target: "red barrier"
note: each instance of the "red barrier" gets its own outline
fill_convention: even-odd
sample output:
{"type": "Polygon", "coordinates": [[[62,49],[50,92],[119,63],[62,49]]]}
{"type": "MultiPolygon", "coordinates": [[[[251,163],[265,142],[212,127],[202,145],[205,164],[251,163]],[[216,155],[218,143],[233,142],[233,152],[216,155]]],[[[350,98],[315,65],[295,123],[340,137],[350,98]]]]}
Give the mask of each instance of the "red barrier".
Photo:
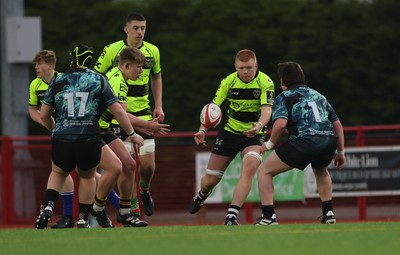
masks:
{"type": "MultiPolygon", "coordinates": [[[[50,136],[29,136],[27,137],[0,137],[1,154],[0,156],[1,196],[1,207],[2,209],[1,216],[2,225],[7,225],[19,222],[15,217],[14,192],[14,170],[15,166],[18,162],[14,159],[17,150],[32,150],[36,149],[41,150],[45,149],[50,150],[50,136]],[[49,144],[42,144],[46,142],[49,144]]],[[[396,131],[400,131],[400,125],[376,125],[374,126],[364,126],[344,127],[347,146],[393,145],[394,144],[399,144],[400,136],[396,131]],[[389,135],[385,133],[393,131],[397,133],[389,135]],[[372,140],[371,136],[376,136],[372,140]]],[[[156,136],[159,141],[170,139],[172,146],[181,146],[178,148],[183,148],[182,144],[188,144],[188,139],[191,139],[190,143],[192,144],[194,132],[173,132],[166,135],[158,135],[156,136]]],[[[357,201],[358,207],[358,215],[359,220],[366,220],[367,216],[367,197],[359,197],[357,201]]],[[[168,154],[168,158],[163,163],[163,167],[170,168],[174,168],[177,160],[171,159],[176,153],[172,148],[164,152],[168,154]]],[[[249,223],[253,222],[253,208],[254,204],[246,203],[244,209],[246,216],[246,221],[249,223]]],[[[77,196],[78,192],[75,193],[74,215],[78,215],[77,196]]],[[[217,132],[214,131],[206,133],[209,138],[215,137],[217,132]]],[[[77,176],[74,176],[75,183],[78,185],[77,176]]],[[[176,194],[170,196],[175,198],[176,194]]],[[[48,158],[44,159],[47,163],[48,158]]],[[[192,194],[188,194],[190,197],[192,194]]]]}

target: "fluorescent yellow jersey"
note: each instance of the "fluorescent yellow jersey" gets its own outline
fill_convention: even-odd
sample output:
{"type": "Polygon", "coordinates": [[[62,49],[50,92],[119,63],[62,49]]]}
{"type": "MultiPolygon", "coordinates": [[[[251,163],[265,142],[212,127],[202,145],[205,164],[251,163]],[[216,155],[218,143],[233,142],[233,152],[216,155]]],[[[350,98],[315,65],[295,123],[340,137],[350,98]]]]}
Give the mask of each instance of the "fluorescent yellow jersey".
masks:
{"type": "MultiPolygon", "coordinates": [[[[128,87],[127,98],[127,111],[132,114],[143,119],[148,120],[152,120],[152,115],[149,98],[149,91],[150,75],[160,74],[161,70],[160,57],[159,49],[153,44],[143,41],[142,45],[139,49],[144,55],[146,58],[146,63],[143,68],[143,72],[137,80],[127,80],[128,87]]],[[[118,65],[118,58],[121,51],[126,47],[128,47],[125,40],[120,40],[105,47],[101,55],[94,66],[94,70],[100,73],[104,74],[112,68],[118,65]]]]}
{"type": "Polygon", "coordinates": [[[222,80],[212,102],[220,106],[221,106],[226,99],[229,103],[228,118],[226,123],[224,129],[230,132],[235,133],[242,134],[243,132],[252,128],[252,123],[257,122],[261,112],[261,105],[268,105],[272,107],[274,98],[274,85],[272,80],[265,73],[258,71],[254,79],[248,83],[241,81],[236,71],[222,80]]]}
{"type": "MultiPolygon", "coordinates": [[[[113,68],[105,74],[111,87],[118,99],[119,103],[127,103],[127,98],[128,86],[121,72],[117,66],[113,68]]],[[[110,110],[107,109],[102,115],[99,120],[99,124],[101,128],[108,128],[110,125],[111,121],[116,124],[118,124],[118,122],[114,119],[112,118],[114,117],[110,110]]]]}
{"type": "MultiPolygon", "coordinates": [[[[39,107],[42,103],[43,98],[48,88],[49,84],[45,82],[42,78],[35,78],[30,84],[29,89],[30,93],[29,94],[29,106],[36,107],[34,106],[39,107]]],[[[56,76],[60,73],[55,72],[55,76],[56,76]]]]}

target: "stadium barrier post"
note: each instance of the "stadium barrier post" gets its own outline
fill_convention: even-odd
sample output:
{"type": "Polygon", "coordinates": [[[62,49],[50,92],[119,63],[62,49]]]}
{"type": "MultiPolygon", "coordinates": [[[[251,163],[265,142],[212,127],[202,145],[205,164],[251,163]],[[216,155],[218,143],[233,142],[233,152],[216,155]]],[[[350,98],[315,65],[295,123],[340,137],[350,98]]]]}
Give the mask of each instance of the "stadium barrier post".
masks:
{"type": "MultiPolygon", "coordinates": [[[[358,212],[359,220],[361,221],[365,221],[367,217],[367,208],[366,210],[367,204],[367,197],[365,196],[359,196],[357,199],[358,208],[358,212]]],[[[365,133],[363,127],[359,126],[357,129],[356,142],[356,146],[360,147],[364,147],[366,144],[365,137],[365,133]]]]}
{"type": "Polygon", "coordinates": [[[2,173],[2,192],[1,190],[3,216],[2,222],[4,225],[11,224],[14,220],[14,185],[13,158],[14,152],[12,139],[9,137],[4,137],[2,144],[1,156],[2,160],[2,165],[1,169],[2,173]]]}

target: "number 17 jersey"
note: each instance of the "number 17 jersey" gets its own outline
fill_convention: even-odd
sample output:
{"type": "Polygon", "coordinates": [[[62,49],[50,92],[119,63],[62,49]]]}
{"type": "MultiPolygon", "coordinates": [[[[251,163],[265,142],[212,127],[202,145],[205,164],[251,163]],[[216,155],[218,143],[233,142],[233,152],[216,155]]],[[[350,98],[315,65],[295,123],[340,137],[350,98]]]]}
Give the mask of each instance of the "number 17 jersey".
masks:
{"type": "Polygon", "coordinates": [[[87,140],[99,136],[100,130],[98,122],[100,116],[108,106],[118,101],[118,100],[105,77],[91,70],[76,68],[67,71],[58,76],[50,85],[43,99],[43,104],[53,106],[57,115],[55,128],[52,131],[52,137],[62,141],[70,142],[87,140]]]}

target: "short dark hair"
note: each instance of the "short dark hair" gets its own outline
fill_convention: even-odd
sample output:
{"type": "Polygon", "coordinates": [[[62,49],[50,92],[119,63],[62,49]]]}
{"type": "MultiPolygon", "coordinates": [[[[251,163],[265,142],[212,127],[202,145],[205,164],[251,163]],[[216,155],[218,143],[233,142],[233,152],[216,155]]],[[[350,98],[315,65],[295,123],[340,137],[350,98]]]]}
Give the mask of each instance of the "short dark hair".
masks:
{"type": "Polygon", "coordinates": [[[291,61],[287,62],[281,63],[278,64],[278,77],[282,80],[283,84],[289,87],[296,84],[304,84],[305,82],[305,77],[303,71],[301,67],[298,63],[291,61]]]}
{"type": "Polygon", "coordinates": [[[129,14],[126,18],[126,23],[128,23],[132,21],[146,21],[145,17],[141,14],[137,13],[133,13],[129,14]]]}

